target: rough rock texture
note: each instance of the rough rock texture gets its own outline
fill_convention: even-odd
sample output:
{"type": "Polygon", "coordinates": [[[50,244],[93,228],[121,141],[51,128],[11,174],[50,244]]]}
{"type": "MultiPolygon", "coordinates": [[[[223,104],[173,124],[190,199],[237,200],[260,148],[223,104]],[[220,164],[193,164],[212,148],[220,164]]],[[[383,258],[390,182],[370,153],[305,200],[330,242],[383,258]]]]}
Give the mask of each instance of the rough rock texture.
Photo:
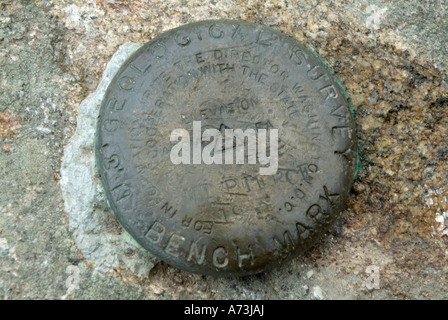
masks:
{"type": "MultiPolygon", "coordinates": [[[[79,299],[99,298],[142,299],[224,298],[263,299],[380,299],[447,299],[448,255],[448,90],[446,72],[448,68],[448,1],[399,0],[307,1],[152,1],[148,0],[30,1],[5,0],[0,2],[0,178],[0,299],[30,298],[79,299]],[[95,216],[87,217],[92,224],[76,217],[61,195],[69,193],[79,198],[74,186],[61,181],[63,150],[69,149],[76,130],[78,116],[83,110],[81,103],[99,84],[107,63],[122,44],[129,42],[142,43],[167,30],[185,23],[212,18],[242,19],[267,25],[291,35],[320,54],[346,87],[355,112],[363,166],[339,223],[305,255],[276,270],[256,276],[239,279],[220,279],[190,274],[160,263],[148,272],[154,260],[147,260],[114,220],[93,181],[95,216]],[[110,234],[110,239],[97,239],[103,248],[88,247],[96,234],[110,234]],[[370,270],[379,270],[379,282],[372,285],[370,270]],[[110,250],[110,259],[100,250],[110,250]]],[[[84,143],[86,158],[73,158],[72,164],[91,159],[91,150],[84,143]]]]}

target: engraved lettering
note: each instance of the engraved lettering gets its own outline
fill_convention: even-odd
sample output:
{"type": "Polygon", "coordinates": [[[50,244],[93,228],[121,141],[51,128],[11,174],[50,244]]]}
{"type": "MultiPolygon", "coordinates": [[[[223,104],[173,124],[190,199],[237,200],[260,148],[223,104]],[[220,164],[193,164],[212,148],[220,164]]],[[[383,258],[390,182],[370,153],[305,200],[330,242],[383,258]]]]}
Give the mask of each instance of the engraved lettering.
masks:
{"type": "Polygon", "coordinates": [[[197,64],[198,63],[202,63],[205,62],[205,61],[202,56],[202,53],[200,52],[195,55],[196,59],[197,64]]]}
{"type": "Polygon", "coordinates": [[[218,247],[213,251],[212,262],[213,260],[213,265],[218,268],[223,268],[227,266],[229,262],[228,258],[227,257],[228,253],[226,249],[223,247],[218,247]]]}
{"type": "Polygon", "coordinates": [[[184,47],[190,44],[191,42],[191,40],[189,36],[183,31],[178,31],[174,37],[175,42],[180,46],[184,47]]]}
{"type": "Polygon", "coordinates": [[[306,195],[304,191],[302,189],[298,188],[296,188],[295,191],[295,193],[294,193],[297,198],[300,199],[304,199],[306,195]]]}
{"type": "Polygon", "coordinates": [[[119,202],[128,197],[131,195],[131,191],[128,185],[124,184],[120,184],[111,190],[112,193],[115,201],[118,202],[119,202]]]}
{"type": "Polygon", "coordinates": [[[345,136],[349,139],[351,139],[351,135],[352,131],[350,127],[346,126],[333,126],[332,129],[332,136],[335,137],[333,136],[337,133],[341,136],[345,136]]]}
{"type": "Polygon", "coordinates": [[[274,40],[274,36],[273,38],[272,35],[269,37],[262,39],[263,37],[267,32],[264,31],[266,30],[261,29],[258,33],[257,37],[256,42],[257,43],[264,46],[271,46],[272,44],[271,40],[272,41],[274,40]]]}
{"type": "Polygon", "coordinates": [[[179,254],[179,248],[181,244],[185,241],[185,238],[179,234],[173,233],[171,237],[169,239],[167,244],[165,248],[165,252],[169,254],[177,257],[179,254]]]}
{"type": "Polygon", "coordinates": [[[159,243],[162,238],[165,231],[165,227],[161,222],[157,221],[155,221],[151,226],[148,231],[145,235],[145,238],[152,242],[153,243],[159,243]]]}
{"type": "Polygon", "coordinates": [[[351,157],[351,155],[353,152],[349,146],[346,150],[340,151],[334,151],[335,154],[338,154],[343,156],[347,162],[351,163],[352,162],[351,157]]]}
{"type": "Polygon", "coordinates": [[[211,25],[209,29],[209,34],[212,38],[216,38],[216,39],[225,37],[224,36],[224,31],[220,30],[219,26],[215,23],[211,25]]]}
{"type": "Polygon", "coordinates": [[[185,216],[182,220],[182,226],[185,226],[183,227],[188,228],[190,225],[192,221],[192,218],[188,216],[185,216]]]}
{"type": "Polygon", "coordinates": [[[120,159],[118,155],[116,154],[111,155],[109,158],[105,157],[103,163],[104,168],[107,170],[112,169],[110,168],[117,169],[120,165],[120,159]]]}
{"type": "Polygon", "coordinates": [[[199,40],[201,41],[202,39],[201,30],[197,27],[195,27],[193,31],[196,35],[198,39],[199,40]]]}
{"type": "Polygon", "coordinates": [[[241,40],[243,40],[245,39],[245,35],[243,31],[242,32],[242,28],[241,25],[233,25],[234,31],[232,34],[231,38],[234,39],[237,35],[239,36],[241,40]]]}
{"type": "Polygon", "coordinates": [[[189,253],[187,259],[187,261],[192,261],[194,260],[197,264],[201,265],[205,263],[205,258],[206,244],[203,244],[200,249],[199,246],[199,242],[202,240],[200,239],[197,240],[192,242],[190,248],[189,253]]]}
{"type": "MultiPolygon", "coordinates": [[[[223,57],[223,52],[220,50],[214,50],[213,52],[214,59],[219,60],[223,57]]],[[[224,52],[226,52],[225,50],[224,52]]]]}
{"type": "Polygon", "coordinates": [[[339,194],[336,193],[332,194],[329,193],[327,186],[324,185],[323,187],[324,191],[324,195],[320,195],[320,198],[324,199],[327,202],[328,206],[333,208],[334,207],[336,203],[333,199],[333,198],[337,198],[335,199],[339,200],[339,194]]]}
{"type": "Polygon", "coordinates": [[[324,96],[326,101],[327,100],[331,98],[336,99],[338,96],[338,94],[335,87],[333,85],[329,85],[320,89],[320,91],[324,96]]]}
{"type": "Polygon", "coordinates": [[[171,218],[173,218],[177,212],[177,208],[176,210],[173,210],[173,207],[168,204],[170,203],[166,202],[165,203],[161,208],[162,209],[164,209],[164,213],[167,214],[169,214],[171,218]]]}
{"type": "Polygon", "coordinates": [[[294,250],[294,243],[293,238],[291,234],[287,229],[283,234],[283,241],[275,236],[273,238],[274,245],[275,245],[278,251],[281,255],[285,255],[288,254],[294,250]]]}
{"type": "Polygon", "coordinates": [[[113,98],[108,101],[107,106],[108,109],[116,111],[120,111],[124,109],[126,102],[126,100],[125,100],[120,104],[119,104],[117,99],[115,98],[113,98]]]}
{"type": "Polygon", "coordinates": [[[314,232],[313,228],[306,225],[302,223],[298,222],[296,224],[296,228],[298,233],[298,237],[301,242],[306,241],[314,232]]]}
{"type": "Polygon", "coordinates": [[[296,95],[300,95],[303,94],[304,90],[303,92],[304,88],[298,83],[297,83],[292,87],[294,88],[292,88],[294,92],[296,95]]]}
{"type": "Polygon", "coordinates": [[[325,75],[325,73],[323,72],[319,73],[315,70],[322,67],[318,65],[314,65],[316,66],[310,67],[312,68],[308,70],[307,73],[308,78],[315,81],[320,79],[321,77],[325,75]]]}
{"type": "Polygon", "coordinates": [[[167,51],[167,50],[166,46],[162,43],[161,42],[157,42],[150,47],[150,51],[153,56],[157,58],[161,58],[164,57],[167,51]]]}
{"type": "Polygon", "coordinates": [[[310,217],[318,224],[323,225],[327,224],[331,222],[331,216],[326,212],[324,212],[319,204],[312,204],[308,209],[306,213],[306,215],[310,217]]]}
{"type": "Polygon", "coordinates": [[[342,122],[342,120],[346,120],[346,113],[344,111],[344,106],[342,105],[338,105],[334,107],[333,107],[331,111],[331,115],[332,115],[339,118],[342,122]]]}
{"type": "Polygon", "coordinates": [[[300,47],[295,47],[291,50],[290,55],[290,59],[295,63],[298,65],[302,65],[305,61],[306,62],[308,55],[301,50],[300,47]]]}
{"type": "Polygon", "coordinates": [[[132,77],[127,76],[123,76],[118,80],[118,84],[120,88],[126,91],[129,91],[133,89],[135,84],[135,79],[132,77]]]}
{"type": "Polygon", "coordinates": [[[237,185],[237,183],[235,179],[228,179],[224,181],[221,183],[225,185],[225,190],[226,188],[227,192],[229,192],[237,185]]]}
{"type": "Polygon", "coordinates": [[[136,71],[141,75],[145,74],[151,67],[153,65],[149,64],[145,67],[142,69],[134,64],[135,63],[131,63],[130,66],[130,67],[136,71]]]}
{"type": "Polygon", "coordinates": [[[289,202],[285,202],[284,205],[285,208],[287,212],[291,212],[295,206],[294,204],[293,206],[293,204],[289,202]]]}
{"type": "Polygon", "coordinates": [[[248,253],[241,253],[241,251],[239,247],[237,247],[237,253],[238,265],[241,269],[243,266],[243,261],[248,259],[251,266],[254,265],[255,259],[251,248],[249,244],[248,249],[248,253]]]}

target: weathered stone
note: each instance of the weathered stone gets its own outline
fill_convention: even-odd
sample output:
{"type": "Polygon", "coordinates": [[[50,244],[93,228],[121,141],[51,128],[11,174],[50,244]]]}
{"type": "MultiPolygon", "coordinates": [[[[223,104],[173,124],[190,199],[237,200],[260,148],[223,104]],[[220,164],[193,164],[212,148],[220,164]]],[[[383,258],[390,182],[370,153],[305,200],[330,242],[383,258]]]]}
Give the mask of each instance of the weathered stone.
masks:
{"type": "Polygon", "coordinates": [[[128,43],[120,47],[107,66],[98,88],[81,103],[77,120],[77,130],[65,148],[61,166],[61,178],[60,182],[66,210],[69,220],[69,229],[73,235],[77,246],[86,259],[92,260],[99,271],[109,272],[118,267],[126,267],[139,277],[147,277],[149,270],[153,267],[155,260],[138,246],[128,234],[124,233],[115,225],[112,231],[107,228],[113,218],[110,211],[106,205],[95,167],[94,141],[96,122],[99,112],[99,108],[107,87],[123,62],[136,50],[141,46],[140,44],[128,43]],[[129,249],[136,253],[129,257],[125,253],[129,249]]]}

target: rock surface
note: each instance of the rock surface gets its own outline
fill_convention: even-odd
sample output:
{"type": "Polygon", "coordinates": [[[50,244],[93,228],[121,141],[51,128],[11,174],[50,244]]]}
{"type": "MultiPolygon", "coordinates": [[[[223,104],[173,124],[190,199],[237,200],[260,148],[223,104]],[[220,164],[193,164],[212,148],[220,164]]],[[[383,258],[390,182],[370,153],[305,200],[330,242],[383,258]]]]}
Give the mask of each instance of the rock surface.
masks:
{"type": "Polygon", "coordinates": [[[69,143],[64,149],[61,167],[61,175],[60,184],[65,205],[65,209],[69,219],[69,229],[72,233],[77,246],[82,253],[84,257],[94,262],[96,270],[103,272],[109,272],[122,265],[129,269],[136,275],[142,277],[147,277],[150,269],[155,265],[151,262],[156,261],[126,233],[122,233],[102,194],[100,181],[96,172],[94,146],[96,124],[102,99],[110,82],[122,64],[142,44],[127,43],[120,47],[111,59],[95,92],[89,95],[81,104],[78,114],[76,131],[69,143]]]}
{"type": "Polygon", "coordinates": [[[187,1],[112,0],[68,1],[19,1],[7,0],[0,3],[0,203],[0,299],[111,299],[182,299],[189,298],[212,299],[447,299],[448,253],[448,101],[446,77],[448,54],[448,3],[444,1],[367,0],[345,1],[187,1]],[[164,31],[190,22],[215,18],[241,19],[267,25],[287,33],[319,53],[343,83],[351,99],[357,123],[362,166],[345,210],[332,230],[304,256],[268,273],[244,278],[222,279],[197,275],[177,270],[148,256],[123,231],[107,208],[93,170],[92,141],[87,140],[94,120],[89,114],[97,107],[96,96],[89,95],[101,84],[102,75],[108,76],[107,64],[120,46],[128,42],[144,43],[164,31]],[[79,188],[74,176],[89,183],[91,190],[79,188]],[[84,166],[91,169],[74,171],[84,166]]]}

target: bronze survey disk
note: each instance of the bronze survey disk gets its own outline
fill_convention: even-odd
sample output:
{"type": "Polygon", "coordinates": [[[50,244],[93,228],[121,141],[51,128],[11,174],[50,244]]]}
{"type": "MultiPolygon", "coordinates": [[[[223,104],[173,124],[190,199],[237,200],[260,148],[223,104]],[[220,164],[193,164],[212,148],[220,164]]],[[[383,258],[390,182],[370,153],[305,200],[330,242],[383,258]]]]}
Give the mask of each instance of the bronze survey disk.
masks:
{"type": "MultiPolygon", "coordinates": [[[[96,147],[97,164],[108,201],[123,227],[146,249],[176,267],[198,273],[225,276],[255,274],[302,253],[327,230],[342,209],[353,182],[356,164],[356,140],[355,125],[344,92],[333,75],[315,54],[290,37],[270,28],[242,21],[218,20],[194,23],[166,32],[143,46],[127,60],[109,86],[102,104],[97,128],[96,147]],[[247,149],[244,164],[173,164],[169,154],[176,143],[169,140],[174,129],[187,129],[193,146],[193,121],[201,121],[202,132],[213,127],[224,135],[226,129],[254,130],[267,129],[269,150],[269,132],[278,129],[278,171],[272,175],[260,175],[260,169],[268,165],[248,164],[247,149]]],[[[203,149],[210,142],[202,142],[203,149]]],[[[231,149],[237,150],[233,141],[231,149]]]]}

